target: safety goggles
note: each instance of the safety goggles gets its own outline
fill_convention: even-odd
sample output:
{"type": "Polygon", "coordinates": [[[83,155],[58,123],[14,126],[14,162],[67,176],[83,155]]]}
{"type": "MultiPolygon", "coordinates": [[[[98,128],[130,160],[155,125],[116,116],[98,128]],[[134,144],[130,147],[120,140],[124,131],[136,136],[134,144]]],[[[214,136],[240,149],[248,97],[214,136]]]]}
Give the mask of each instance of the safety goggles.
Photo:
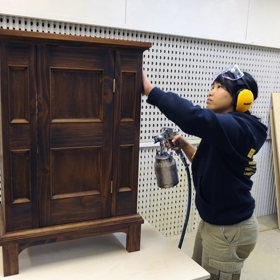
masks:
{"type": "Polygon", "coordinates": [[[216,75],[216,78],[221,75],[222,78],[232,81],[235,81],[241,79],[244,75],[244,73],[239,69],[238,65],[234,65],[232,66],[231,66],[225,70],[221,72],[216,75]]]}

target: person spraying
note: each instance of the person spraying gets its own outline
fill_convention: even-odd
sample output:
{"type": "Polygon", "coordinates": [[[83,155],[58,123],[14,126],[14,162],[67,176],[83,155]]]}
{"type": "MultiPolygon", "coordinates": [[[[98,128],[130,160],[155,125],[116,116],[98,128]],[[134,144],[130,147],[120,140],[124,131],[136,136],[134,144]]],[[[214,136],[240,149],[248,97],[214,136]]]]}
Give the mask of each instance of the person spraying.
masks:
{"type": "Polygon", "coordinates": [[[201,219],[197,232],[193,252],[193,259],[210,273],[212,280],[240,280],[241,271],[245,260],[254,248],[258,238],[258,223],[254,215],[255,201],[251,194],[253,183],[251,177],[256,173],[256,163],[253,157],[259,152],[267,137],[267,127],[255,116],[249,110],[258,96],[258,86],[256,81],[249,73],[241,71],[237,65],[233,65],[218,74],[214,79],[207,97],[206,108],[194,104],[189,100],[181,97],[175,93],[163,91],[157,87],[153,86],[145,74],[143,72],[143,94],[147,96],[147,102],[157,107],[167,118],[173,122],[185,133],[202,139],[197,149],[192,145],[182,135],[175,135],[172,140],[179,145],[188,159],[192,162],[191,166],[195,191],[195,203],[201,219]]]}

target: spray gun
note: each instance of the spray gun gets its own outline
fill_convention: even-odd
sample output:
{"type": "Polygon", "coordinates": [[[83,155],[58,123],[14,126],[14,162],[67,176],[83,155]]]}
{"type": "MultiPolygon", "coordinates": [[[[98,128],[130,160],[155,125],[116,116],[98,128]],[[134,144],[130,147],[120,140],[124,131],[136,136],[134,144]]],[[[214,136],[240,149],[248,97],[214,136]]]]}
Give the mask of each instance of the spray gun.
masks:
{"type": "Polygon", "coordinates": [[[188,163],[181,149],[177,144],[172,142],[173,137],[178,133],[171,128],[163,127],[161,133],[154,137],[154,143],[160,143],[160,150],[156,151],[154,167],[157,180],[158,187],[163,188],[170,188],[175,186],[179,183],[177,166],[174,158],[172,152],[168,153],[165,143],[168,142],[169,146],[173,147],[177,155],[179,155],[185,167],[187,173],[188,183],[188,196],[186,216],[182,231],[181,236],[178,247],[181,249],[186,231],[190,213],[191,203],[191,196],[192,192],[191,187],[191,177],[188,163]]]}
{"type": "Polygon", "coordinates": [[[165,142],[168,141],[170,146],[174,147],[174,143],[170,140],[177,134],[170,128],[162,128],[161,133],[153,138],[155,143],[160,143],[160,150],[156,150],[155,162],[154,164],[158,187],[163,188],[168,188],[176,186],[179,182],[177,168],[175,159],[173,158],[173,154],[168,152],[165,146],[165,142]]]}

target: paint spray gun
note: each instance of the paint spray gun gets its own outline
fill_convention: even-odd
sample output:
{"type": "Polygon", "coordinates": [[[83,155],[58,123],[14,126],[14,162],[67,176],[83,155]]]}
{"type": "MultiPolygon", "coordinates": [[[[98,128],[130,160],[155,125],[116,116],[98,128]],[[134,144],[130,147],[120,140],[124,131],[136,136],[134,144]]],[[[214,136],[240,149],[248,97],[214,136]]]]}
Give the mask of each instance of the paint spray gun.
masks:
{"type": "Polygon", "coordinates": [[[160,150],[156,151],[154,167],[155,169],[155,173],[158,187],[163,188],[168,188],[176,186],[179,182],[178,175],[177,165],[172,153],[167,151],[165,143],[168,142],[169,146],[174,147],[177,145],[172,142],[172,138],[177,134],[172,128],[163,127],[161,133],[154,137],[154,143],[160,143],[160,150]]]}
{"type": "Polygon", "coordinates": [[[188,182],[188,195],[186,216],[178,246],[181,250],[184,239],[188,223],[191,207],[192,188],[191,185],[191,176],[188,163],[180,147],[172,142],[173,137],[178,133],[171,128],[163,127],[161,133],[154,137],[154,143],[160,143],[160,150],[156,151],[154,167],[157,180],[157,184],[159,188],[170,188],[175,186],[179,183],[177,166],[174,158],[173,157],[172,152],[169,153],[166,148],[166,140],[170,147],[174,148],[177,155],[179,155],[184,165],[187,174],[188,182]]]}

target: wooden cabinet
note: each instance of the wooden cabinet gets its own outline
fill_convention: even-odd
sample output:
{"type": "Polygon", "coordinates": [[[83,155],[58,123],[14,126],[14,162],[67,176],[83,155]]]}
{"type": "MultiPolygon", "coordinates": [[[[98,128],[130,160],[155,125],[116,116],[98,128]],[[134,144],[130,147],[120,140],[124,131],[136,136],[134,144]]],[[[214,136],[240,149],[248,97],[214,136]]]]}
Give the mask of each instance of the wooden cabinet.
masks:
{"type": "Polygon", "coordinates": [[[18,273],[18,255],[20,251],[29,246],[42,243],[120,231],[127,233],[127,251],[139,250],[141,225],[144,220],[137,213],[137,193],[140,111],[142,80],[142,52],[150,47],[150,43],[113,40],[27,32],[0,30],[1,92],[1,162],[2,180],[1,235],[0,242],[3,250],[4,276],[18,273]]]}

